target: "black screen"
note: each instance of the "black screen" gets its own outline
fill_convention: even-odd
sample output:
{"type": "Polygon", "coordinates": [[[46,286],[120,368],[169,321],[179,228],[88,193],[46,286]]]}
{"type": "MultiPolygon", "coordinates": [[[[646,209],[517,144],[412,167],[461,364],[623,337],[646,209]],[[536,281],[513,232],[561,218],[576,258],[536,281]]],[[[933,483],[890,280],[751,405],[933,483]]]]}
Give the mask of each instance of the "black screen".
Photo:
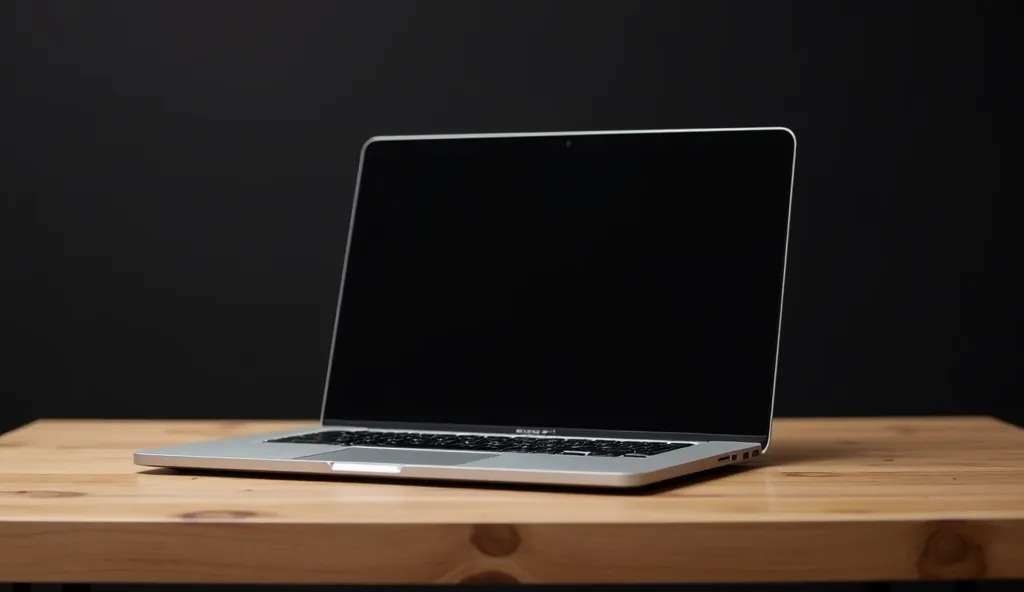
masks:
{"type": "Polygon", "coordinates": [[[521,427],[766,435],[770,419],[795,142],[788,130],[761,130],[435,139],[379,139],[365,147],[324,413],[327,421],[381,421],[521,427]]]}

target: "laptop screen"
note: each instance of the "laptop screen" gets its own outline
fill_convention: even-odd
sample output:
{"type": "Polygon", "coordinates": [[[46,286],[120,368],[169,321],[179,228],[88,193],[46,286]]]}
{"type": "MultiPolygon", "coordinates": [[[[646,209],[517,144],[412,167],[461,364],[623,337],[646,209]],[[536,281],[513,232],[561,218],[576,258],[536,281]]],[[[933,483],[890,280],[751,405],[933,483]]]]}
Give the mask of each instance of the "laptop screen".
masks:
{"type": "Polygon", "coordinates": [[[346,264],[324,415],[328,423],[354,421],[554,429],[610,430],[765,436],[770,424],[795,142],[787,129],[756,130],[376,139],[365,147],[346,264]]]}

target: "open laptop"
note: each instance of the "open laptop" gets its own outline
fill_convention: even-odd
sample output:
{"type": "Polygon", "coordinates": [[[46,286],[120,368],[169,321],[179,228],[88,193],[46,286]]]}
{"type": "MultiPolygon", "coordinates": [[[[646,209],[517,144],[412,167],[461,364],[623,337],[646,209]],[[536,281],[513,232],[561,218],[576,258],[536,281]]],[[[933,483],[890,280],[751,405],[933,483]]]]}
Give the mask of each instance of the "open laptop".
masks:
{"type": "Polygon", "coordinates": [[[796,140],[786,128],[748,128],[382,137],[371,138],[362,149],[320,427],[139,451],[134,462],[145,466],[319,474],[354,477],[523,483],[626,488],[639,486],[756,457],[765,452],[770,440],[796,140]]]}

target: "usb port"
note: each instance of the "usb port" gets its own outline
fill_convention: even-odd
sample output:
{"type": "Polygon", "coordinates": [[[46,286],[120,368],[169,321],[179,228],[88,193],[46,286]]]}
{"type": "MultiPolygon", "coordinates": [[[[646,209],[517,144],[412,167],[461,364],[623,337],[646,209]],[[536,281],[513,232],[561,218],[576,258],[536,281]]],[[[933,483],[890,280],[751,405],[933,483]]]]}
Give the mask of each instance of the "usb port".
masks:
{"type": "Polygon", "coordinates": [[[728,456],[723,456],[718,459],[718,462],[721,462],[729,460],[731,458],[728,456]]]}
{"type": "Polygon", "coordinates": [[[744,460],[749,458],[750,454],[749,452],[744,452],[742,457],[744,460]]]}

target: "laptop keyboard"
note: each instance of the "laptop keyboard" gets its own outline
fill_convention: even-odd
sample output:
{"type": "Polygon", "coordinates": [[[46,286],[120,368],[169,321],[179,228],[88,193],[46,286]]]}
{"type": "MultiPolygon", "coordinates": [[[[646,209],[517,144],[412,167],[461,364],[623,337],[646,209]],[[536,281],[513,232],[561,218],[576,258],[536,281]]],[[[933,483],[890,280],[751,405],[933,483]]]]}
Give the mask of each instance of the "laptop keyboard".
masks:
{"type": "Polygon", "coordinates": [[[503,452],[604,457],[644,458],[691,446],[689,443],[650,441],[541,437],[470,435],[374,431],[351,431],[327,430],[270,440],[275,443],[319,444],[337,446],[351,446],[494,452],[503,452]]]}

